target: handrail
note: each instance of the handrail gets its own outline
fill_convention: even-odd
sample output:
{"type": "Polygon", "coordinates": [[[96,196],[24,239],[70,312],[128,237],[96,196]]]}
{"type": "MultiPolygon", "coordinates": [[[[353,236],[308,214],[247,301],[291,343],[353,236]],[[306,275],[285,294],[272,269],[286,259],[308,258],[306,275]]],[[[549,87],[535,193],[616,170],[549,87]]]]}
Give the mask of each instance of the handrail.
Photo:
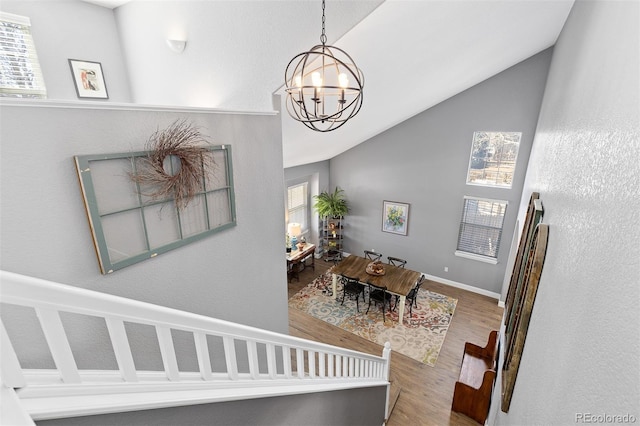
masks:
{"type": "MultiPolygon", "coordinates": [[[[0,302],[34,308],[56,366],[55,370],[23,370],[2,324],[2,364],[0,374],[4,386],[8,388],[21,388],[17,393],[22,400],[50,395],[80,395],[177,389],[212,393],[215,389],[253,387],[249,393],[255,395],[255,387],[278,388],[276,394],[287,394],[283,387],[299,387],[303,384],[328,390],[333,384],[336,388],[374,386],[388,383],[390,359],[390,344],[386,344],[381,357],[200,315],[5,271],[0,271],[0,302]],[[59,312],[87,315],[104,318],[118,366],[118,373],[111,370],[81,370],[77,367],[59,312]],[[155,328],[164,367],[163,373],[136,370],[124,322],[149,325],[155,328]],[[178,356],[172,336],[172,329],[192,333],[198,365],[198,372],[181,372],[178,367],[178,356]],[[225,372],[213,372],[207,339],[209,335],[223,339],[225,372]],[[246,345],[245,365],[248,357],[248,372],[238,369],[239,359],[236,350],[239,341],[246,345]]],[[[54,418],[41,413],[37,419],[54,418]]]]}

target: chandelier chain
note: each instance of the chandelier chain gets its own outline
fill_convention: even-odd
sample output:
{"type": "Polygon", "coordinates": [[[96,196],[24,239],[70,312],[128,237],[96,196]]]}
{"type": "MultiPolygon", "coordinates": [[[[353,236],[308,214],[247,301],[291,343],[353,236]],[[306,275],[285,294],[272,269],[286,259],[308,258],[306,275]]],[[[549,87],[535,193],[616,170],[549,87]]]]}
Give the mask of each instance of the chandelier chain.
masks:
{"type": "Polygon", "coordinates": [[[326,44],[327,38],[325,32],[325,0],[323,0],[322,3],[322,31],[320,39],[321,43],[324,45],[326,44]]]}

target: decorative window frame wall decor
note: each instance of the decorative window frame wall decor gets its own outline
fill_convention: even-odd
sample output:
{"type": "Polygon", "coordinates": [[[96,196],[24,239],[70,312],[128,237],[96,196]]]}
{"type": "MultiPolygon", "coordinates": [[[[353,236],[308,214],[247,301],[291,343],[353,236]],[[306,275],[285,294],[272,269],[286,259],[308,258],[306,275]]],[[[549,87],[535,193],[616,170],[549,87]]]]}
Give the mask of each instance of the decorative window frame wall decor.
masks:
{"type": "Polygon", "coordinates": [[[504,360],[502,369],[501,410],[505,413],[509,410],[530,321],[544,263],[547,249],[549,225],[542,223],[544,211],[538,192],[533,192],[530,199],[524,225],[522,231],[505,304],[504,327],[505,331],[504,342],[504,360]]]}
{"type": "MultiPolygon", "coordinates": [[[[148,195],[150,188],[132,178],[149,156],[150,151],[143,151],[124,153],[75,156],[74,159],[100,269],[103,274],[107,274],[209,236],[236,225],[236,217],[231,152],[231,145],[209,145],[204,150],[212,156],[214,167],[202,170],[202,188],[184,207],[178,208],[174,196],[159,198],[148,195]]],[[[181,164],[177,158],[167,158],[164,164],[171,174],[181,164]]]]}

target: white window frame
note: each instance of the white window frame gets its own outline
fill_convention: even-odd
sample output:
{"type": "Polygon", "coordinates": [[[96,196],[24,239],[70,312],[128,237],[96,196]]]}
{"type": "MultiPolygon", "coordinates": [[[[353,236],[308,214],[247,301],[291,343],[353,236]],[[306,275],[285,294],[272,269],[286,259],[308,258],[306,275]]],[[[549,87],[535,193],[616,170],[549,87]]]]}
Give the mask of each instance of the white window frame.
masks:
{"type": "MultiPolygon", "coordinates": [[[[479,261],[494,264],[499,263],[497,261],[502,240],[502,234],[504,231],[504,226],[508,201],[468,196],[464,196],[464,200],[458,236],[457,247],[455,254],[457,256],[479,261]],[[475,201],[483,203],[490,203],[493,205],[503,205],[500,227],[475,222],[472,220],[467,220],[467,214],[471,212],[467,205],[471,201],[475,201]],[[498,230],[498,236],[494,251],[494,255],[491,255],[477,251],[467,250],[471,247],[466,247],[461,243],[465,240],[473,240],[473,235],[474,228],[489,228],[494,230],[498,230]],[[469,229],[469,233],[465,233],[465,228],[469,229]]],[[[473,220],[473,217],[468,218],[473,220]]]]}
{"type": "Polygon", "coordinates": [[[512,188],[513,181],[517,166],[517,160],[522,136],[522,132],[490,131],[476,131],[473,135],[466,184],[472,185],[508,189],[512,188]],[[492,160],[495,175],[492,179],[484,180],[474,180],[473,176],[479,170],[483,171],[484,175],[488,169],[487,165],[489,157],[498,160],[492,160]],[[510,140],[517,137],[517,142],[509,142],[515,145],[515,154],[513,158],[503,159],[501,154],[510,150],[505,149],[506,142],[500,142],[505,140],[505,135],[509,135],[506,139],[510,140]],[[477,151],[477,144],[488,138],[491,149],[483,150],[485,156],[474,155],[474,151],[477,151]],[[501,174],[508,179],[508,183],[500,183],[499,178],[501,174]],[[481,162],[483,167],[479,168],[475,165],[481,162]]]}
{"type": "Polygon", "coordinates": [[[46,89],[34,42],[31,33],[30,18],[0,11],[0,73],[4,76],[0,77],[0,97],[33,98],[46,98],[46,89]],[[14,30],[7,31],[10,28],[14,30]]]}
{"type": "Polygon", "coordinates": [[[309,208],[310,204],[309,185],[308,180],[304,180],[300,181],[296,181],[290,182],[287,186],[286,196],[287,216],[287,224],[293,221],[301,224],[301,235],[305,235],[309,233],[310,229],[310,213],[309,208]],[[299,187],[304,187],[303,203],[295,206],[290,206],[290,192],[292,189],[299,187]],[[305,220],[292,220],[292,212],[297,212],[302,211],[303,212],[302,216],[305,220]]]}

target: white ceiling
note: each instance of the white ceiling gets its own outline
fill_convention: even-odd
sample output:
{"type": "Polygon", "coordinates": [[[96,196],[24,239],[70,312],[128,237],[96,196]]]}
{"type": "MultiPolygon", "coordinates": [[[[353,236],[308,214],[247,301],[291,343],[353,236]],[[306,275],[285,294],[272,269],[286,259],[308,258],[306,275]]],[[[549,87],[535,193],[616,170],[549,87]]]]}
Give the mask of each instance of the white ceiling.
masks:
{"type": "MultiPolygon", "coordinates": [[[[282,104],[283,156],[284,166],[289,167],[328,159],[510,67],[554,44],[575,0],[328,0],[326,7],[326,31],[329,43],[342,48],[350,54],[365,75],[364,102],[359,114],[339,129],[326,133],[314,132],[289,117],[282,104]]],[[[271,93],[281,94],[285,67],[292,57],[318,43],[321,29],[321,0],[263,0],[243,1],[217,0],[167,1],[85,0],[115,8],[127,61],[132,76],[133,97],[141,103],[212,107],[239,110],[273,110],[271,93]],[[155,49],[153,37],[165,39],[177,31],[187,36],[187,50],[178,56],[164,47],[155,49]],[[158,75],[132,73],[131,69],[157,69],[158,75]]]]}

